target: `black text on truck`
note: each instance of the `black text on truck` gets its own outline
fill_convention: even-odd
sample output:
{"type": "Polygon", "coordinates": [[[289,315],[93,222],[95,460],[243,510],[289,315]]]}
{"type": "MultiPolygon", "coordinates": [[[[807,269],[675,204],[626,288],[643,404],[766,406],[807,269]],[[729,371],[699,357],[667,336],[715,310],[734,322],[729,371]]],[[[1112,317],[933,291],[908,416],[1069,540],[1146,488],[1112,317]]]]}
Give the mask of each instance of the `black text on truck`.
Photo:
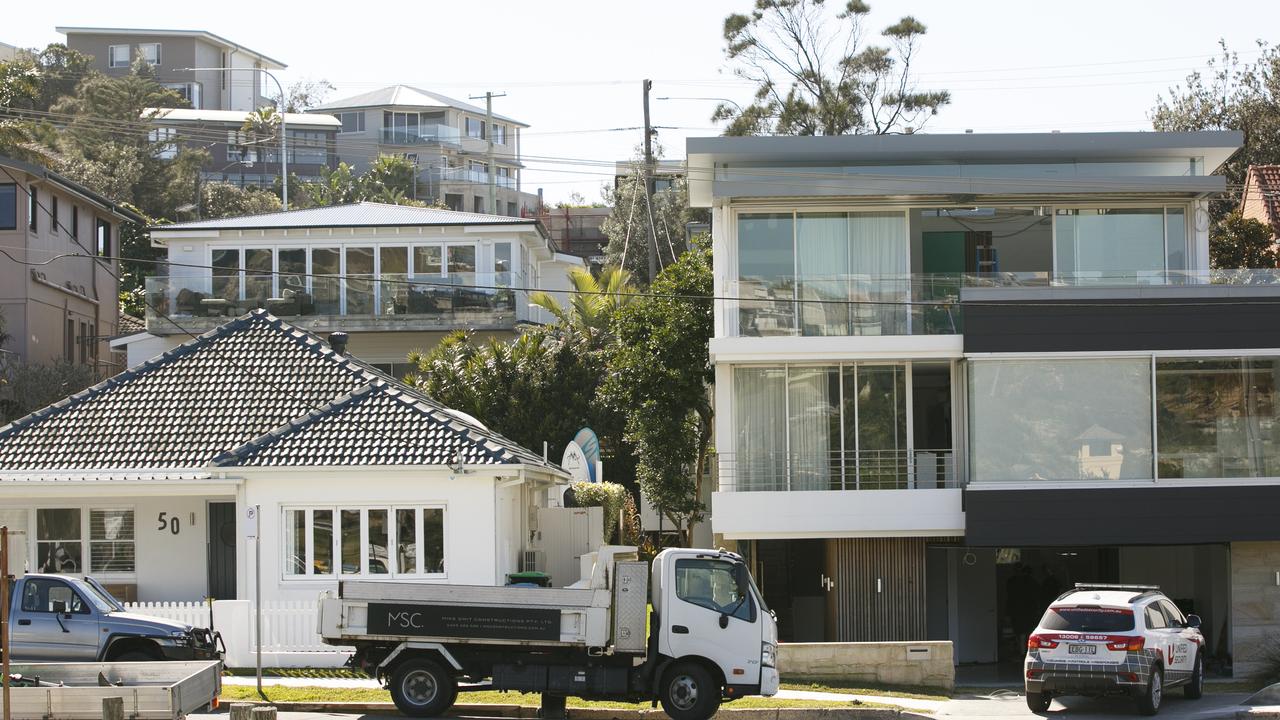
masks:
{"type": "Polygon", "coordinates": [[[563,712],[565,696],[624,701],[657,701],[674,720],[707,720],[723,701],[749,695],[775,695],[779,683],[776,665],[776,625],[740,556],[720,550],[664,549],[650,565],[639,560],[634,547],[605,546],[597,553],[590,577],[566,588],[492,587],[413,583],[343,582],[336,597],[321,598],[318,630],[326,643],[357,648],[351,664],[384,682],[402,713],[417,717],[438,716],[455,702],[459,682],[476,683],[489,680],[493,689],[542,693],[544,717],[563,712]],[[652,617],[647,616],[651,589],[652,617]]]}

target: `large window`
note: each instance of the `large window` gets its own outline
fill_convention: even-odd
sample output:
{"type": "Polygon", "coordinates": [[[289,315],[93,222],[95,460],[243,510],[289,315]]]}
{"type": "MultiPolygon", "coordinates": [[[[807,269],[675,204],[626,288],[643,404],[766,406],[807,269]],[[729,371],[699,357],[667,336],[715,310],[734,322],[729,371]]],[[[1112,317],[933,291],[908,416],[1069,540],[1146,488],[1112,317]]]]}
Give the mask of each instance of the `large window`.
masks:
{"type": "Polygon", "coordinates": [[[92,573],[96,575],[133,574],[136,570],[135,548],[136,543],[134,510],[128,508],[41,508],[36,510],[36,567],[41,572],[72,574],[92,573]]]}
{"type": "Polygon", "coordinates": [[[283,511],[284,575],[288,577],[332,577],[335,571],[332,558],[341,558],[341,575],[388,576],[441,576],[445,573],[444,507],[381,506],[353,508],[288,508],[283,511]],[[340,518],[340,526],[335,534],[333,523],[335,517],[340,518]]]}
{"type": "Polygon", "coordinates": [[[37,565],[40,572],[76,574],[84,571],[81,517],[81,510],[77,508],[54,508],[52,509],[37,509],[36,514],[37,538],[37,565]]]}
{"type": "Polygon", "coordinates": [[[468,137],[480,139],[485,139],[485,122],[479,119],[468,117],[465,120],[465,131],[468,137]]]}
{"type": "Polygon", "coordinates": [[[1078,284],[1129,282],[1165,283],[1166,270],[1183,270],[1186,266],[1186,235],[1184,214],[1182,208],[1112,208],[1058,209],[1055,218],[1055,271],[1059,281],[1078,284]]]}
{"type": "Polygon", "coordinates": [[[363,132],[366,128],[365,123],[365,113],[362,111],[354,111],[350,112],[341,112],[334,115],[341,122],[341,126],[338,132],[343,133],[363,132]]]}
{"type": "Polygon", "coordinates": [[[1152,409],[1150,357],[1140,358],[1016,360],[975,360],[969,363],[970,397],[971,482],[1085,480],[1132,480],[1152,478],[1152,409]]]}
{"type": "Polygon", "coordinates": [[[129,67],[131,62],[130,53],[130,45],[125,44],[119,45],[110,45],[108,52],[109,67],[114,68],[129,67]]]}
{"type": "Polygon", "coordinates": [[[135,573],[135,534],[134,513],[133,509],[92,509],[89,511],[90,569],[91,573],[135,573]]]}
{"type": "Polygon", "coordinates": [[[350,315],[373,315],[374,303],[373,281],[374,275],[374,251],[372,247],[346,247],[345,251],[346,299],[346,313],[350,315]]]}
{"type": "Polygon", "coordinates": [[[1159,478],[1203,478],[1274,477],[1280,475],[1280,358],[1259,357],[1255,358],[1156,359],[1156,399],[1159,478]]]}
{"type": "Polygon", "coordinates": [[[139,54],[143,61],[152,66],[159,66],[161,63],[161,43],[143,43],[138,46],[139,50],[139,54]]]}
{"type": "Polygon", "coordinates": [[[17,186],[13,184],[0,184],[0,230],[14,230],[17,226],[17,186]]]}

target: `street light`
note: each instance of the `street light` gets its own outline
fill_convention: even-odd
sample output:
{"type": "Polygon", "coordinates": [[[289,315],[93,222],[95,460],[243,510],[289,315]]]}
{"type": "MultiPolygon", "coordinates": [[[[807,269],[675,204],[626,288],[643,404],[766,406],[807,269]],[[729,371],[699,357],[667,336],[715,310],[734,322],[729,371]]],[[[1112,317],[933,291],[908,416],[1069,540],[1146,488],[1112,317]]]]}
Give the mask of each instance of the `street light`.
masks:
{"type": "Polygon", "coordinates": [[[735,101],[727,98],[719,97],[704,97],[682,96],[665,96],[656,98],[658,100],[699,100],[704,101],[708,100],[725,102],[734,105],[740,114],[743,112],[742,106],[735,101]]]}
{"type": "Polygon", "coordinates": [[[176,68],[175,71],[182,72],[207,71],[231,71],[236,70],[258,72],[262,72],[274,81],[277,86],[280,96],[280,117],[281,121],[280,134],[280,154],[282,185],[282,210],[288,211],[288,182],[287,159],[287,147],[286,143],[287,129],[284,109],[285,101],[285,95],[282,85],[276,76],[268,70],[260,68],[189,67],[187,68],[176,68]]]}

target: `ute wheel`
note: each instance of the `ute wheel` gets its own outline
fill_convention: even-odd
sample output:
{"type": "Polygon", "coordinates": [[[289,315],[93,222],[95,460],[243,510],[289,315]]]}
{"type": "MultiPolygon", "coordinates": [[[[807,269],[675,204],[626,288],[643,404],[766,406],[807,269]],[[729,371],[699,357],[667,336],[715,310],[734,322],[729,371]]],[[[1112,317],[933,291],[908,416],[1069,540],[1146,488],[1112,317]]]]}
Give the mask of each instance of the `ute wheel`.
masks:
{"type": "Polygon", "coordinates": [[[1029,709],[1035,713],[1042,713],[1047,711],[1051,703],[1052,698],[1049,694],[1041,692],[1032,692],[1028,691],[1026,694],[1026,702],[1029,709]]]}
{"type": "Polygon", "coordinates": [[[113,659],[117,662],[145,662],[161,660],[152,653],[140,650],[126,651],[113,659]]]}
{"type": "Polygon", "coordinates": [[[399,664],[392,676],[389,688],[393,701],[402,714],[412,717],[437,717],[454,704],[457,694],[456,678],[435,662],[425,659],[411,659],[399,664]]]}
{"type": "Polygon", "coordinates": [[[692,662],[679,662],[668,669],[664,675],[659,695],[664,712],[673,720],[707,720],[714,716],[720,705],[721,699],[721,688],[702,665],[692,662]]]}
{"type": "Polygon", "coordinates": [[[1138,699],[1138,710],[1142,715],[1153,716],[1159,712],[1163,697],[1163,670],[1158,666],[1153,666],[1148,684],[1138,699]]]}
{"type": "Polygon", "coordinates": [[[1200,699],[1203,693],[1204,671],[1203,660],[1201,654],[1197,652],[1194,662],[1190,680],[1184,687],[1184,696],[1188,699],[1200,699]]]}

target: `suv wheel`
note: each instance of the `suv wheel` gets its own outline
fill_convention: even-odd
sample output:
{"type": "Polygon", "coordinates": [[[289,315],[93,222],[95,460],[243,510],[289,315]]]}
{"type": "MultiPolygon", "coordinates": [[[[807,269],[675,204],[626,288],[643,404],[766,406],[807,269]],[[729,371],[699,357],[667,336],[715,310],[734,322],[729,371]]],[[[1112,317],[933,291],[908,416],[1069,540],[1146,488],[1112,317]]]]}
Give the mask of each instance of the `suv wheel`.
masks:
{"type": "Polygon", "coordinates": [[[1027,706],[1033,713],[1042,713],[1047,711],[1051,703],[1051,697],[1048,693],[1038,692],[1026,692],[1026,698],[1027,706]]]}
{"type": "Polygon", "coordinates": [[[1153,666],[1151,670],[1151,677],[1145,690],[1138,700],[1138,708],[1141,714],[1154,717],[1159,711],[1163,697],[1163,670],[1158,666],[1153,666]]]}
{"type": "Polygon", "coordinates": [[[1200,699],[1203,693],[1204,671],[1203,659],[1201,654],[1197,652],[1194,662],[1190,679],[1187,685],[1184,686],[1184,696],[1188,699],[1200,699]]]}

